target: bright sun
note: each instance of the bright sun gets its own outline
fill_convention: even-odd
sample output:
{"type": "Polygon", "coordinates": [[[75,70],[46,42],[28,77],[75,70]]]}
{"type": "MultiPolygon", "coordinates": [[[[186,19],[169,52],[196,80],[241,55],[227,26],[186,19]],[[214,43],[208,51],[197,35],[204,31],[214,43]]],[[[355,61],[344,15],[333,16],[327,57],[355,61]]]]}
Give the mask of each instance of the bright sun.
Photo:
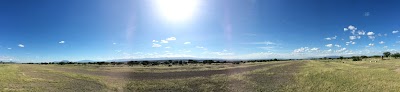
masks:
{"type": "Polygon", "coordinates": [[[173,21],[182,21],[187,20],[192,18],[194,14],[198,7],[199,1],[200,0],[155,0],[155,3],[158,10],[161,16],[162,16],[168,20],[173,21]]]}

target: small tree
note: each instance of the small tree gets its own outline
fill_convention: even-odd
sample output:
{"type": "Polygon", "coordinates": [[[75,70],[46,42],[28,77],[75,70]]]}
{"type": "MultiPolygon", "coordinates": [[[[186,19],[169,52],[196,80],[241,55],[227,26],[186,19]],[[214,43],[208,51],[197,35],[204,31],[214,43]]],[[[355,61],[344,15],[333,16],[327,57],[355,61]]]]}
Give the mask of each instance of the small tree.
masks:
{"type": "Polygon", "coordinates": [[[343,56],[340,56],[339,59],[343,60],[343,56]]]}
{"type": "Polygon", "coordinates": [[[389,52],[385,52],[382,54],[386,57],[388,57],[392,54],[389,52]]]}
{"type": "Polygon", "coordinates": [[[394,57],[396,59],[400,57],[400,53],[395,53],[391,55],[393,56],[391,57],[394,57]]]}
{"type": "Polygon", "coordinates": [[[361,57],[357,56],[352,56],[353,61],[362,61],[361,57]]]}

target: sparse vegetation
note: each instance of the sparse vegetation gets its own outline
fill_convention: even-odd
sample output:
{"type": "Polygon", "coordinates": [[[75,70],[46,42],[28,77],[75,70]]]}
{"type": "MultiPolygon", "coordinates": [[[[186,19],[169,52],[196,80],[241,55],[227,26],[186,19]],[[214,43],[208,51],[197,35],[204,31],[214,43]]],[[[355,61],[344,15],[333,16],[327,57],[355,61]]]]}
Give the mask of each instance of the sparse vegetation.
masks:
{"type": "MultiPolygon", "coordinates": [[[[396,59],[382,61],[379,57],[357,56],[351,57],[341,57],[324,60],[296,61],[268,62],[273,60],[229,61],[213,60],[209,60],[201,63],[194,60],[183,61],[177,60],[168,60],[161,62],[145,61],[147,62],[135,61],[131,61],[124,63],[112,62],[68,63],[70,62],[61,63],[50,63],[4,64],[0,64],[0,91],[80,91],[84,90],[89,91],[177,91],[217,91],[221,92],[266,91],[319,91],[394,91],[399,90],[400,86],[398,77],[400,77],[398,65],[400,64],[396,59]],[[152,67],[142,67],[144,66],[154,66],[152,67]],[[350,62],[355,60],[359,62],[350,62]]],[[[391,57],[395,57],[399,53],[394,53],[391,57]]]]}

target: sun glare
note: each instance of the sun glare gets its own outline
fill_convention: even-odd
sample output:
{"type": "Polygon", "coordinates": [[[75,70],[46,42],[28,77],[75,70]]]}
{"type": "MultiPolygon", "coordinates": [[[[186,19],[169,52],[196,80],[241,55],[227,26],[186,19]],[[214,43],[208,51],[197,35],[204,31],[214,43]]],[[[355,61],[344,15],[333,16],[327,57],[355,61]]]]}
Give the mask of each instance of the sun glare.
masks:
{"type": "Polygon", "coordinates": [[[170,21],[182,21],[187,20],[192,18],[197,8],[198,8],[199,0],[156,0],[155,3],[158,10],[160,14],[163,18],[165,18],[170,21]]]}

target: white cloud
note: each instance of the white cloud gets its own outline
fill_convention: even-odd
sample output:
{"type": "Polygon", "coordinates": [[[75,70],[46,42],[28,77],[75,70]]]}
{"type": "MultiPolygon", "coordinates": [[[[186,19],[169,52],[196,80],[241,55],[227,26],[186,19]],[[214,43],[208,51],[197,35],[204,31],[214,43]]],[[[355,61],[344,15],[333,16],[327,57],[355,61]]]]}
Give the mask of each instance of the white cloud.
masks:
{"type": "Polygon", "coordinates": [[[207,50],[207,48],[200,46],[196,46],[196,48],[203,49],[203,50],[207,50]]]}
{"type": "Polygon", "coordinates": [[[333,36],[335,37],[330,37],[324,39],[326,40],[333,40],[337,38],[337,36],[333,36]]]}
{"type": "Polygon", "coordinates": [[[111,44],[116,45],[118,43],[113,43],[111,44]]]}
{"type": "Polygon", "coordinates": [[[201,49],[205,47],[200,46],[196,46],[196,48],[201,48],[201,49]]]}
{"type": "Polygon", "coordinates": [[[346,51],[346,48],[341,48],[343,49],[341,49],[334,51],[340,53],[346,51]]]}
{"type": "Polygon", "coordinates": [[[373,43],[371,43],[367,45],[371,46],[375,46],[374,45],[373,43]]]}
{"type": "Polygon", "coordinates": [[[276,43],[268,41],[263,41],[265,42],[258,42],[244,43],[245,44],[249,44],[262,45],[276,45],[276,43]]]}
{"type": "Polygon", "coordinates": [[[350,43],[353,44],[353,45],[357,43],[355,42],[350,43]]]}
{"type": "Polygon", "coordinates": [[[384,44],[386,42],[380,41],[379,44],[384,44]]]}
{"type": "Polygon", "coordinates": [[[159,42],[156,40],[152,40],[153,43],[159,42]]]}
{"type": "Polygon", "coordinates": [[[13,48],[6,48],[10,50],[13,48]]]}
{"type": "Polygon", "coordinates": [[[400,32],[397,30],[391,32],[394,34],[400,32]]]}
{"type": "Polygon", "coordinates": [[[160,47],[162,46],[162,45],[154,43],[153,43],[152,47],[157,47],[155,48],[160,47]]]}
{"type": "Polygon", "coordinates": [[[367,34],[368,36],[372,36],[376,33],[372,32],[368,32],[367,34]]]}
{"type": "Polygon", "coordinates": [[[351,25],[349,25],[348,28],[348,30],[353,30],[354,31],[358,29],[354,26],[352,25],[351,25]]]}
{"type": "Polygon", "coordinates": [[[328,44],[324,46],[328,47],[332,47],[334,45],[332,44],[328,44]]]}
{"type": "Polygon", "coordinates": [[[374,40],[375,38],[375,36],[368,36],[368,38],[374,40]]]}
{"type": "Polygon", "coordinates": [[[164,47],[168,49],[172,47],[167,46],[169,47],[164,47]]]}
{"type": "Polygon", "coordinates": [[[349,29],[348,28],[344,28],[344,31],[348,31],[349,29]]]}
{"type": "Polygon", "coordinates": [[[26,47],[22,44],[17,45],[22,48],[26,47]]]}
{"type": "Polygon", "coordinates": [[[296,49],[292,52],[296,53],[300,53],[307,52],[309,49],[309,47],[302,47],[298,49],[296,49]]]}
{"type": "Polygon", "coordinates": [[[65,43],[65,41],[61,41],[58,43],[63,44],[65,43]]]}
{"type": "Polygon", "coordinates": [[[292,52],[295,53],[299,53],[312,52],[318,52],[319,50],[319,48],[315,48],[315,47],[310,49],[309,47],[302,47],[297,49],[296,49],[292,52]]]}
{"type": "Polygon", "coordinates": [[[172,37],[165,39],[171,41],[173,40],[177,40],[176,39],[175,37],[172,37]]]}
{"type": "Polygon", "coordinates": [[[331,38],[325,38],[325,40],[331,40],[331,38]]]}
{"type": "Polygon", "coordinates": [[[350,41],[351,40],[354,40],[358,38],[355,36],[349,36],[350,41]]]}
{"type": "Polygon", "coordinates": [[[309,50],[313,51],[318,51],[320,49],[318,48],[313,48],[309,50]]]}
{"type": "Polygon", "coordinates": [[[333,46],[340,48],[338,47],[342,47],[340,45],[336,44],[333,46]]]}
{"type": "Polygon", "coordinates": [[[357,32],[359,36],[360,35],[365,35],[366,33],[366,32],[362,30],[357,32]]]}
{"type": "Polygon", "coordinates": [[[166,40],[161,40],[161,43],[168,43],[168,41],[166,40]]]}
{"type": "Polygon", "coordinates": [[[184,42],[184,44],[191,44],[191,42],[184,42]]]}

